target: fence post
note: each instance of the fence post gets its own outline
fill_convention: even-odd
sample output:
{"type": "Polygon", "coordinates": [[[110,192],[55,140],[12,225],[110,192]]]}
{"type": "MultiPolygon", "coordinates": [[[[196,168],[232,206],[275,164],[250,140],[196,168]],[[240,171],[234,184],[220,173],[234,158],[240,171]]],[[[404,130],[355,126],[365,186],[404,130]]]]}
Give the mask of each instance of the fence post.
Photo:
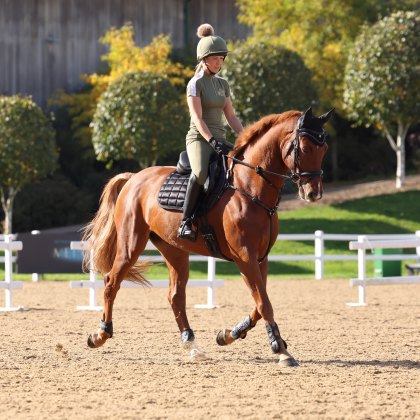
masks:
{"type": "Polygon", "coordinates": [[[208,309],[212,309],[217,307],[214,302],[214,291],[215,293],[214,287],[215,277],[216,265],[216,261],[214,257],[208,257],[208,282],[210,283],[208,287],[207,288],[207,304],[195,304],[194,306],[195,308],[208,309]]]}
{"type": "MultiPolygon", "coordinates": [[[[12,253],[10,247],[6,247],[4,251],[5,259],[5,281],[9,287],[5,289],[5,308],[9,309],[12,308],[12,298],[13,294],[11,285],[12,281],[12,253]]],[[[11,235],[5,235],[5,243],[10,244],[11,240],[11,235]]]]}
{"type": "MultiPolygon", "coordinates": [[[[418,247],[416,247],[416,252],[420,259],[420,246],[418,247]]],[[[416,237],[420,239],[420,230],[419,230],[415,232],[416,237]]]]}
{"type": "MultiPolygon", "coordinates": [[[[4,250],[4,269],[5,281],[0,286],[5,289],[5,305],[0,311],[19,311],[24,309],[24,306],[13,307],[13,288],[22,288],[22,282],[13,282],[13,259],[12,242],[15,235],[4,235],[4,241],[5,245],[4,250]]],[[[21,244],[14,248],[17,250],[23,249],[21,244]]]]}
{"type": "Polygon", "coordinates": [[[315,231],[315,276],[316,280],[322,280],[324,276],[324,232],[320,230],[316,230],[318,231],[315,231]]]}
{"type": "MultiPolygon", "coordinates": [[[[36,273],[32,273],[32,280],[33,282],[37,282],[41,280],[42,276],[42,274],[36,273]]],[[[32,230],[31,233],[33,235],[39,235],[42,233],[38,230],[32,230]]]]}
{"type": "MultiPolygon", "coordinates": [[[[366,279],[366,249],[358,249],[358,277],[361,281],[366,279]]],[[[358,286],[358,306],[366,306],[366,288],[364,284],[358,286]]],[[[358,236],[358,242],[363,243],[367,241],[367,236],[358,236]]]]}

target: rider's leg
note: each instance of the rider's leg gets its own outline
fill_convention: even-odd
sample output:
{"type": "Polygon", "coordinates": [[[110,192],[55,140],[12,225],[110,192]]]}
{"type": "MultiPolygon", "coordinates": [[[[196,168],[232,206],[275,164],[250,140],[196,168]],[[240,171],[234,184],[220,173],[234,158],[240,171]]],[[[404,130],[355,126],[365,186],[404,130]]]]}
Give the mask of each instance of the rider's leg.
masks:
{"type": "Polygon", "coordinates": [[[187,145],[187,151],[192,171],[186,193],[183,211],[183,218],[178,231],[178,237],[191,240],[195,240],[196,236],[192,226],[192,216],[193,216],[197,206],[199,196],[208,174],[208,169],[210,158],[214,150],[207,141],[203,139],[204,140],[197,140],[187,145]]]}

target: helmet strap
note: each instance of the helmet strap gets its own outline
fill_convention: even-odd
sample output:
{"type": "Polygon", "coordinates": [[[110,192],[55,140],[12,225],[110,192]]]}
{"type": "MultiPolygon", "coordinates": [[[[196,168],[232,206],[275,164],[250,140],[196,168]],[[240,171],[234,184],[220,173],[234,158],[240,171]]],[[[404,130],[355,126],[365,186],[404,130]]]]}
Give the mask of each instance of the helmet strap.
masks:
{"type": "Polygon", "coordinates": [[[216,73],[211,70],[210,69],[208,66],[206,61],[204,57],[203,61],[207,69],[213,76],[217,74],[219,72],[216,72],[216,73]]]}

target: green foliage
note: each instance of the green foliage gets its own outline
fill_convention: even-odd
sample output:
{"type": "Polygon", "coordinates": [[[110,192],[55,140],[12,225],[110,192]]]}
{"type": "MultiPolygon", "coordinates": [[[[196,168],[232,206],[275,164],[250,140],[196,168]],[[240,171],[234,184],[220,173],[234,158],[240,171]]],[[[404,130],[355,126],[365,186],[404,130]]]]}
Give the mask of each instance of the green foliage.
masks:
{"type": "Polygon", "coordinates": [[[351,0],[345,1],[339,0],[319,1],[297,0],[237,0],[237,4],[240,10],[240,21],[252,27],[254,36],[259,39],[265,39],[276,40],[286,47],[300,54],[314,75],[314,80],[318,88],[321,99],[324,104],[332,105],[338,110],[342,109],[343,76],[349,48],[359,31],[360,25],[365,22],[372,23],[376,21],[379,16],[384,16],[394,10],[406,10],[411,8],[418,7],[418,0],[351,0]]]}
{"type": "Polygon", "coordinates": [[[78,188],[62,175],[57,174],[52,178],[43,180],[27,186],[22,189],[21,193],[16,197],[13,224],[16,232],[21,232],[30,231],[34,229],[46,229],[60,226],[64,226],[86,222],[94,204],[93,197],[82,190],[78,188]]]}
{"type": "Polygon", "coordinates": [[[141,72],[133,72],[125,75],[113,82],[101,97],[92,122],[93,134],[92,140],[97,158],[104,161],[109,161],[127,158],[136,160],[143,168],[156,164],[158,158],[174,150],[180,150],[184,145],[183,140],[187,123],[187,116],[186,107],[178,90],[172,85],[168,79],[157,74],[141,72]]]}
{"type": "Polygon", "coordinates": [[[344,98],[349,117],[360,123],[373,124],[381,128],[384,123],[412,124],[419,119],[420,111],[420,103],[417,98],[420,90],[420,40],[418,28],[420,27],[420,12],[416,12],[397,12],[381,20],[371,27],[365,26],[358,37],[350,54],[346,69],[344,98]]]}
{"type": "Polygon", "coordinates": [[[48,120],[39,107],[28,97],[24,98],[17,96],[0,97],[0,188],[4,191],[10,189],[18,191],[25,185],[50,173],[56,168],[57,154],[55,142],[55,134],[48,120]]]}
{"type": "Polygon", "coordinates": [[[272,45],[268,43],[260,43],[242,42],[231,46],[232,52],[228,57],[221,73],[229,81],[232,91],[232,98],[235,109],[239,117],[243,122],[248,123],[255,121],[265,115],[281,112],[292,109],[304,109],[316,104],[318,99],[316,92],[311,82],[311,73],[297,54],[280,46],[272,45]]]}
{"type": "Polygon", "coordinates": [[[70,94],[60,91],[51,99],[51,103],[56,105],[67,106],[69,114],[72,118],[72,127],[74,139],[78,141],[84,149],[84,155],[89,158],[93,156],[91,140],[92,133],[90,125],[100,97],[110,84],[125,74],[131,72],[149,72],[166,77],[175,85],[184,85],[186,80],[192,76],[192,71],[182,65],[171,60],[172,46],[169,36],[161,34],[153,38],[150,44],[142,47],[136,46],[134,29],[131,23],[127,23],[119,28],[111,27],[99,41],[108,48],[108,52],[100,58],[106,63],[106,71],[101,75],[96,73],[80,76],[87,84],[82,91],[70,94]]]}
{"type": "Polygon", "coordinates": [[[4,227],[4,233],[12,233],[12,216],[13,204],[16,194],[26,185],[49,174],[55,169],[58,156],[55,143],[55,134],[48,120],[37,105],[28,97],[10,96],[12,97],[0,97],[0,191],[1,205],[5,214],[4,227]]]}

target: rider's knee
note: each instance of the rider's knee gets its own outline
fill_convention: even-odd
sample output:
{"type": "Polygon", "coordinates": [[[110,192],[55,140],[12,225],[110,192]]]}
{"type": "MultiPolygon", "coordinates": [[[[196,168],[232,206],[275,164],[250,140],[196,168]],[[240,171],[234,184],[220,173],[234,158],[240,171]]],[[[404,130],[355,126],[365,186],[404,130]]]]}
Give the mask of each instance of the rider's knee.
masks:
{"type": "Polygon", "coordinates": [[[195,174],[197,181],[198,184],[203,185],[204,185],[205,182],[208,174],[208,172],[206,169],[202,169],[196,173],[195,174]]]}

